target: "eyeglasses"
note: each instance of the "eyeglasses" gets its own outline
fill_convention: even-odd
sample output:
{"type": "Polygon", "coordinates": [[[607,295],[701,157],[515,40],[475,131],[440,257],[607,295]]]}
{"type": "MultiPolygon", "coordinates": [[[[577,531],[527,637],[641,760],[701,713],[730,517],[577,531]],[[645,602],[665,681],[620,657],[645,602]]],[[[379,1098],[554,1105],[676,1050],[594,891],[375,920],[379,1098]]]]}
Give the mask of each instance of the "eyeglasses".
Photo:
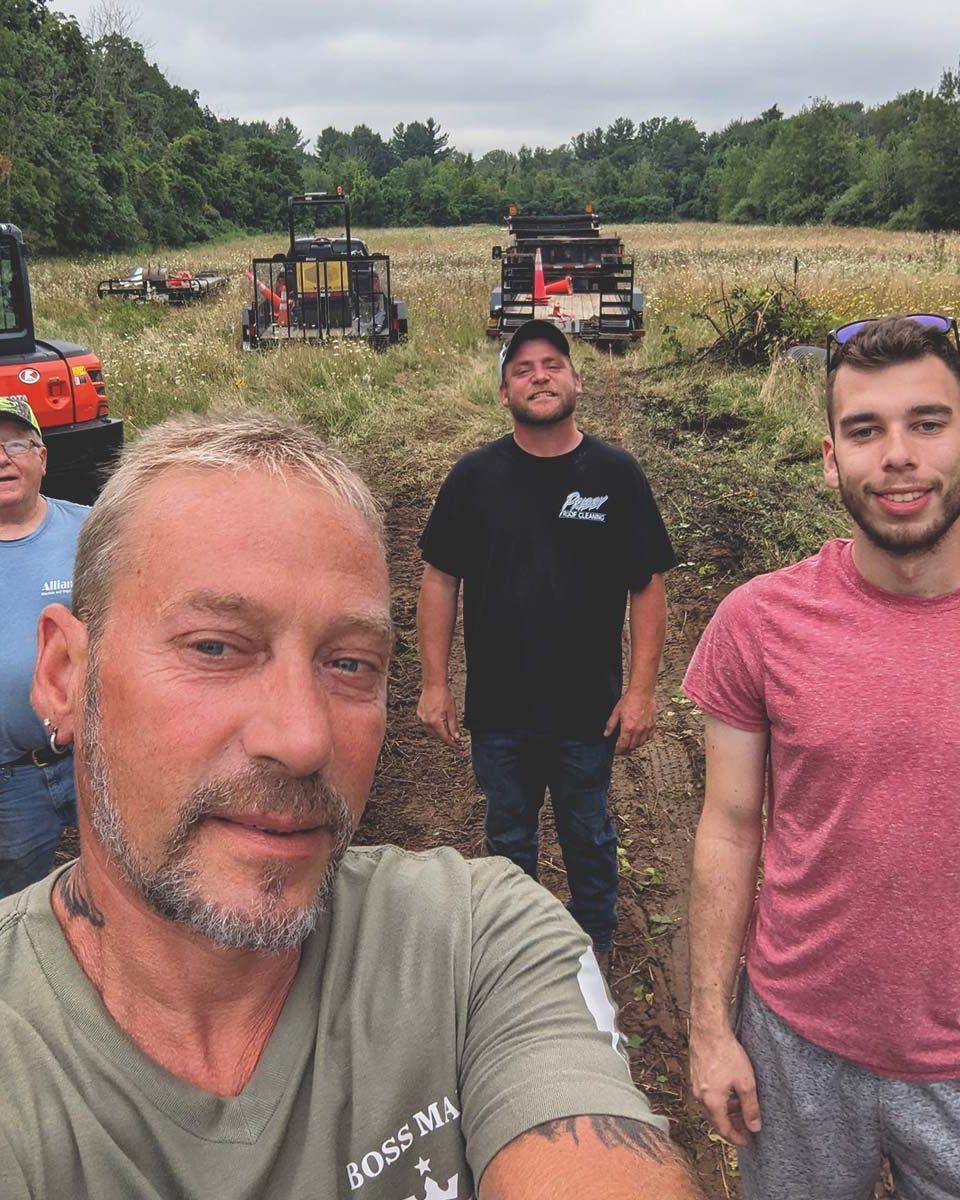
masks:
{"type": "MultiPolygon", "coordinates": [[[[826,351],[827,356],[826,367],[828,375],[832,367],[832,361],[836,356],[836,352],[831,353],[833,347],[844,345],[868,326],[886,318],[877,317],[857,320],[840,326],[828,333],[826,351]]],[[[960,336],[957,319],[940,314],[914,313],[903,315],[903,319],[908,319],[923,327],[942,334],[952,332],[960,353],[960,336]]]]}
{"type": "Polygon", "coordinates": [[[0,442],[0,445],[8,457],[12,459],[19,457],[38,447],[36,442],[26,438],[18,438],[0,442]]]}

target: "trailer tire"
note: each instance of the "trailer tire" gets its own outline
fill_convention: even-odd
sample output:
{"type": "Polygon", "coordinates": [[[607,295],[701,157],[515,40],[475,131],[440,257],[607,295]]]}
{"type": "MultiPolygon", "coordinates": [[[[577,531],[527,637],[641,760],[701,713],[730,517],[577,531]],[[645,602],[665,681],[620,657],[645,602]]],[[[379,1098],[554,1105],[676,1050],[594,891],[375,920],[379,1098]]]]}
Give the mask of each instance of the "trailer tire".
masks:
{"type": "Polygon", "coordinates": [[[797,345],[789,348],[786,352],[786,358],[804,369],[823,370],[826,366],[827,355],[825,348],[808,345],[797,345]]]}

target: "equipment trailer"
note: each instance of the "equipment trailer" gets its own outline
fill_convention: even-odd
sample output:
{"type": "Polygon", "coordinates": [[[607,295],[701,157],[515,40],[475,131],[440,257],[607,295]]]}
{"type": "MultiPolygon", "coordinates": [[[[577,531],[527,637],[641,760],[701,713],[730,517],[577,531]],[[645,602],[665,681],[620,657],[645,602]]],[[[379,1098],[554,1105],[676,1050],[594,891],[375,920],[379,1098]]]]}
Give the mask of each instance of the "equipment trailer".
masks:
{"type": "Polygon", "coordinates": [[[338,194],[314,193],[289,197],[289,249],[268,259],[254,259],[248,276],[253,286],[252,303],[242,310],[242,349],[249,350],[287,344],[318,344],[337,339],[364,339],[379,351],[407,337],[406,304],[393,298],[389,256],[369,252],[363,240],[351,236],[349,198],[338,190],[338,194]],[[326,236],[319,231],[325,217],[335,219],[344,236],[326,236]],[[313,232],[305,235],[297,232],[306,217],[313,232]]]}
{"type": "Polygon", "coordinates": [[[486,332],[489,337],[508,340],[520,325],[534,317],[553,321],[566,333],[602,346],[622,349],[643,336],[644,293],[635,286],[633,259],[627,256],[619,236],[601,236],[599,217],[588,207],[585,212],[571,215],[521,216],[512,208],[506,222],[510,243],[504,248],[495,245],[492,256],[501,262],[501,285],[492,291],[486,332]]]}
{"type": "Polygon", "coordinates": [[[123,422],[109,416],[100,358],[83,346],[52,339],[36,339],[27,267],[27,250],[19,227],[0,222],[0,395],[20,397],[28,401],[38,420],[47,450],[47,467],[43,489],[44,494],[81,503],[91,503],[99,492],[106,471],[123,444],[123,422]]]}
{"type": "Polygon", "coordinates": [[[162,267],[155,268],[136,266],[126,278],[111,278],[100,282],[97,287],[98,299],[119,298],[143,302],[157,302],[180,306],[199,299],[206,299],[225,288],[230,278],[218,271],[208,270],[199,272],[195,275],[186,270],[170,271],[162,267]]]}

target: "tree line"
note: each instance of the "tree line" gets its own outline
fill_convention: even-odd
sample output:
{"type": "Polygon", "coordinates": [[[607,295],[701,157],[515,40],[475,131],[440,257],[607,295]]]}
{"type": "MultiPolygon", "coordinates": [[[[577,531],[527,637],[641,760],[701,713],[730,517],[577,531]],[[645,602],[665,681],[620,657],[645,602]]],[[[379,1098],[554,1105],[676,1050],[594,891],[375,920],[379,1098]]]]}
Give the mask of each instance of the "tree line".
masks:
{"type": "Polygon", "coordinates": [[[300,190],[306,157],[300,132],[286,119],[273,124],[219,118],[200,105],[198,93],[170,83],[146,57],[142,46],[118,31],[93,39],[83,34],[74,20],[49,11],[44,0],[0,0],[0,219],[17,223],[38,249],[71,251],[123,249],[145,244],[174,245],[211,238],[232,229],[273,230],[283,225],[287,194],[300,190]]]}
{"type": "Polygon", "coordinates": [[[312,151],[301,131],[287,118],[272,123],[219,118],[200,103],[198,93],[170,83],[124,27],[84,34],[74,20],[48,10],[45,0],[0,0],[0,219],[19,223],[37,249],[67,251],[110,250],[201,241],[236,230],[277,230],[285,225],[286,196],[305,190],[349,190],[355,222],[368,226],[499,222],[511,203],[528,212],[579,211],[587,200],[607,219],[630,221],[702,220],[753,223],[873,225],[919,230],[960,228],[960,71],[946,70],[935,91],[912,90],[876,106],[818,100],[791,118],[774,105],[752,120],[735,120],[718,132],[704,133],[690,119],[659,117],[637,122],[627,116],[575,136],[561,147],[490,151],[480,156],[458,152],[434,118],[397,124],[388,138],[361,124],[349,132],[327,127],[315,136],[312,151]]]}
{"type": "Polygon", "coordinates": [[[604,218],[631,221],[707,220],[738,223],[880,225],[895,229],[939,230],[960,228],[960,69],[944,72],[936,91],[913,90],[877,106],[819,100],[790,118],[775,105],[751,120],[735,120],[719,132],[703,133],[691,119],[658,117],[638,123],[627,117],[574,136],[569,143],[553,149],[492,150],[478,158],[451,149],[433,121],[397,127],[388,141],[362,124],[348,134],[329,127],[319,135],[305,173],[312,186],[330,188],[340,181],[350,190],[358,220],[369,225],[454,224],[499,220],[511,203],[528,212],[575,212],[589,200],[604,218]]]}

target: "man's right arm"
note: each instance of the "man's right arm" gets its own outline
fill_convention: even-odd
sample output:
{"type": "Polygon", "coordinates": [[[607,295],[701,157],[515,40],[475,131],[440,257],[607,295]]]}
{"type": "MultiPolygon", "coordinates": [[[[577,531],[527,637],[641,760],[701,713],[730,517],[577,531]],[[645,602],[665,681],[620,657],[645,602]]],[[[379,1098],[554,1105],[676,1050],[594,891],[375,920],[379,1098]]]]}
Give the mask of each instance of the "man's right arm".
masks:
{"type": "Polygon", "coordinates": [[[706,716],[706,798],[695,841],[690,909],[691,985],[691,1079],[694,1095],[704,1106],[719,1134],[741,1147],[748,1143],[747,1131],[756,1132],[761,1125],[753,1068],[731,1029],[730,1003],[744,939],[754,900],[762,836],[762,813],[768,741],[768,732],[747,732],[706,716]]]}
{"type": "Polygon", "coordinates": [[[491,1160],[480,1181],[479,1200],[697,1200],[702,1194],[665,1136],[641,1120],[605,1115],[585,1115],[549,1121],[517,1137],[491,1160]]]}
{"type": "Polygon", "coordinates": [[[417,622],[422,674],[422,689],[417,711],[418,718],[429,730],[448,744],[455,745],[459,742],[460,731],[455,702],[448,683],[449,661],[456,619],[460,579],[426,563],[417,606],[417,622]]]}

